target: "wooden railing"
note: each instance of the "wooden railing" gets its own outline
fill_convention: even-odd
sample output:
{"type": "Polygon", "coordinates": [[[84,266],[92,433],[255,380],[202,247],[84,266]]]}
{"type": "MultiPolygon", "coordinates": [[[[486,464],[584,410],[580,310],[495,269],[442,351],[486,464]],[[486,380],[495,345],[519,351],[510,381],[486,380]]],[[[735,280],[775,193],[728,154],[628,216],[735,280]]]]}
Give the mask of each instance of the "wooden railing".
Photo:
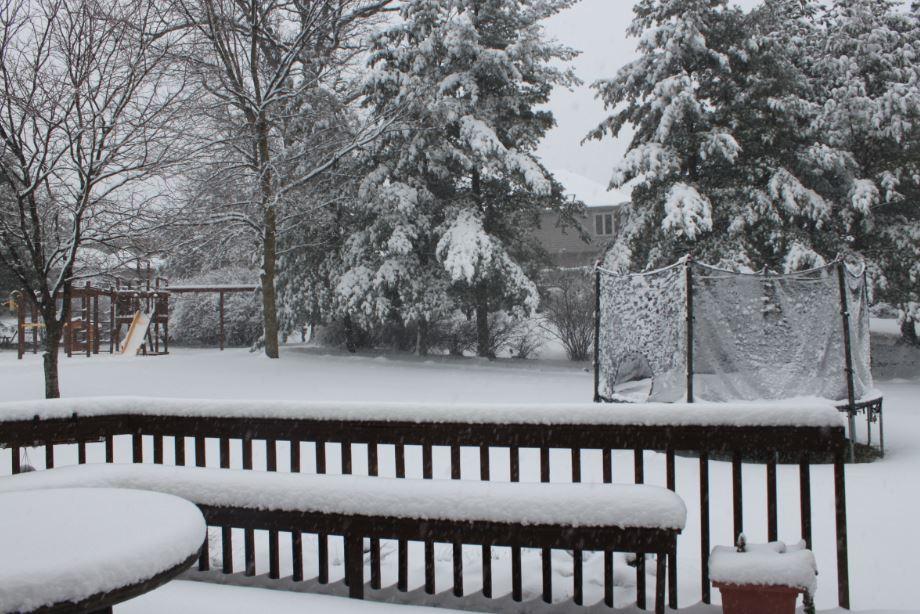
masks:
{"type": "MultiPolygon", "coordinates": [[[[156,415],[156,402],[152,401],[150,413],[129,412],[87,416],[85,409],[66,418],[0,421],[0,447],[12,449],[10,472],[20,473],[20,448],[43,447],[47,469],[55,465],[55,445],[77,444],[77,462],[84,464],[90,447],[105,446],[105,462],[169,462],[180,465],[231,467],[231,449],[240,451],[241,469],[253,469],[254,441],[265,441],[265,469],[277,472],[280,463],[293,473],[311,463],[318,474],[331,472],[329,449],[340,443],[341,473],[353,473],[355,449],[364,456],[368,476],[380,475],[382,446],[393,446],[390,477],[405,478],[407,446],[421,447],[421,477],[431,479],[435,474],[435,449],[449,449],[446,471],[452,479],[474,478],[461,472],[461,451],[468,447],[478,452],[478,480],[521,481],[521,450],[531,448],[539,451],[539,480],[547,483],[558,472],[551,464],[550,450],[566,450],[573,482],[579,482],[587,468],[587,450],[599,450],[589,456],[600,461],[602,482],[612,483],[614,451],[627,450],[633,458],[633,482],[646,483],[646,452],[657,451],[665,455],[664,484],[676,491],[676,455],[698,457],[701,594],[707,604],[712,597],[707,565],[711,542],[710,469],[715,457],[731,459],[731,504],[733,536],[744,531],[743,460],[753,453],[768,459],[798,457],[800,535],[811,548],[813,520],[811,459],[833,457],[834,520],[820,518],[819,522],[835,522],[838,604],[849,608],[844,456],[846,444],[843,426],[804,426],[656,425],[567,423],[564,411],[550,425],[526,422],[467,422],[438,415],[429,420],[386,420],[268,417],[262,411],[231,417],[156,415]],[[496,475],[491,466],[492,451],[508,449],[509,467],[508,477],[496,475]],[[130,436],[130,459],[116,458],[115,437],[130,436]],[[304,444],[312,443],[313,463],[302,462],[304,444]],[[216,440],[217,454],[208,459],[208,440],[216,440]]],[[[777,461],[766,461],[766,509],[754,511],[766,520],[768,540],[777,540],[779,506],[777,461]]],[[[279,578],[281,550],[278,530],[269,531],[269,578],[279,578]]],[[[292,580],[304,580],[301,535],[292,532],[292,580]]],[[[221,527],[222,571],[232,574],[232,533],[229,526],[221,527]]],[[[613,551],[604,551],[604,601],[613,606],[613,551]]],[[[512,598],[523,599],[520,548],[512,550],[512,598]]],[[[671,608],[678,607],[677,557],[668,557],[668,600],[671,608]]],[[[253,529],[244,530],[245,574],[257,574],[253,529]]],[[[541,550],[543,599],[552,602],[550,548],[541,550]]],[[[492,597],[492,557],[488,546],[482,546],[483,595],[492,597]]],[[[380,541],[371,539],[371,587],[381,588],[380,541]]],[[[581,552],[574,552],[574,602],[583,602],[584,577],[581,552]]],[[[425,591],[435,593],[433,543],[425,542],[425,591]]],[[[398,542],[398,590],[407,590],[407,543],[398,542]]],[[[329,554],[325,535],[318,544],[319,583],[328,582],[329,554]]],[[[637,605],[645,609],[645,560],[636,558],[637,605]]],[[[462,555],[458,544],[454,544],[454,578],[462,578],[462,555]]],[[[207,570],[210,555],[203,553],[199,567],[207,570]]]]}

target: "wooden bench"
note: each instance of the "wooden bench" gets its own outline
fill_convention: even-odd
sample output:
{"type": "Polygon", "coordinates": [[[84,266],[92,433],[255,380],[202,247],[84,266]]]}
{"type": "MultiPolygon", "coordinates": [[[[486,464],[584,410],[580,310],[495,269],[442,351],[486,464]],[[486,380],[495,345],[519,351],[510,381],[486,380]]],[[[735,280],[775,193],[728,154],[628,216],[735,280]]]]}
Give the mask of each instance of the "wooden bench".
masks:
{"type": "MultiPolygon", "coordinates": [[[[107,464],[72,466],[22,474],[0,479],[0,491],[60,487],[107,487],[144,489],[177,495],[198,504],[208,524],[228,531],[232,528],[291,532],[297,540],[303,532],[345,537],[345,580],[352,598],[364,598],[364,538],[496,546],[652,553],[657,555],[655,612],[664,613],[667,559],[676,552],[676,539],[686,521],[686,509],[680,497],[665,488],[632,484],[509,483],[450,480],[399,479],[342,475],[319,475],[133,464],[129,465],[107,464]]],[[[454,578],[454,594],[462,596],[462,576],[454,578]]],[[[426,573],[426,591],[434,593],[433,574],[426,573]]],[[[223,549],[225,569],[233,550],[223,549]]],[[[512,564],[520,566],[519,554],[512,564]]],[[[398,565],[408,565],[402,556],[398,565]]]]}

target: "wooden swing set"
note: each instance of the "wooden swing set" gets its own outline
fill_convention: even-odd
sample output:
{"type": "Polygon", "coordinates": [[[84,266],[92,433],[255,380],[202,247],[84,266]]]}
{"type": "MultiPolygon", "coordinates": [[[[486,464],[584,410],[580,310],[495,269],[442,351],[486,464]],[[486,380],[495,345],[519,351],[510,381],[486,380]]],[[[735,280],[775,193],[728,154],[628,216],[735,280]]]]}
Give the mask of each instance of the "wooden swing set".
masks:
{"type": "MultiPolygon", "coordinates": [[[[152,280],[148,277],[145,281],[131,283],[117,278],[113,287],[105,288],[94,286],[89,282],[70,290],[70,310],[64,320],[63,349],[68,358],[80,354],[90,357],[107,349],[110,354],[139,354],[149,357],[169,354],[169,301],[172,294],[209,293],[218,295],[219,325],[219,349],[224,350],[225,295],[229,293],[252,292],[260,288],[255,285],[201,286],[184,286],[169,287],[167,279],[157,277],[152,280]]],[[[18,358],[22,359],[30,347],[33,354],[38,354],[45,325],[33,296],[27,291],[16,291],[5,304],[17,317],[16,337],[18,358]]],[[[63,293],[55,298],[63,308],[63,293]]]]}

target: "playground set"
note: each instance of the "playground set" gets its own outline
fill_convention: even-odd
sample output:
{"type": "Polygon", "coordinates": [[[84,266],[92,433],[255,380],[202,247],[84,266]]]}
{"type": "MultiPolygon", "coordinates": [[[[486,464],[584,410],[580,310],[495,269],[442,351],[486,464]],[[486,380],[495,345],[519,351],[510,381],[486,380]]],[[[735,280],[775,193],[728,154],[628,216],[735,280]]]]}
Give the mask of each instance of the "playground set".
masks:
{"type": "MultiPolygon", "coordinates": [[[[169,302],[172,295],[196,293],[212,293],[218,295],[219,322],[219,348],[224,350],[224,298],[227,293],[256,291],[259,287],[248,285],[180,286],[170,287],[167,280],[159,277],[152,279],[133,282],[116,279],[113,287],[106,288],[94,286],[90,282],[70,290],[70,308],[65,320],[62,349],[69,358],[75,354],[89,357],[106,351],[110,354],[156,356],[169,354],[169,302]]],[[[38,353],[45,324],[41,318],[35,300],[26,292],[17,290],[5,304],[16,314],[17,324],[15,336],[19,360],[23,358],[30,345],[32,353],[38,353]]],[[[64,297],[60,295],[56,298],[62,307],[64,297]]]]}

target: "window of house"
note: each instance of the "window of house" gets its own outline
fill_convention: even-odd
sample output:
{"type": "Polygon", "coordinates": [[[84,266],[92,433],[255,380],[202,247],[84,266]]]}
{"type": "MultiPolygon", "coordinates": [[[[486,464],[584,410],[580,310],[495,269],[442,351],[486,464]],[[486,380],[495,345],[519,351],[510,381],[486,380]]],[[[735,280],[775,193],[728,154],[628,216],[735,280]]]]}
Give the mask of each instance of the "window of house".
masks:
{"type": "Polygon", "coordinates": [[[613,224],[611,212],[606,214],[595,214],[595,233],[600,236],[605,235],[613,235],[613,224]]]}

